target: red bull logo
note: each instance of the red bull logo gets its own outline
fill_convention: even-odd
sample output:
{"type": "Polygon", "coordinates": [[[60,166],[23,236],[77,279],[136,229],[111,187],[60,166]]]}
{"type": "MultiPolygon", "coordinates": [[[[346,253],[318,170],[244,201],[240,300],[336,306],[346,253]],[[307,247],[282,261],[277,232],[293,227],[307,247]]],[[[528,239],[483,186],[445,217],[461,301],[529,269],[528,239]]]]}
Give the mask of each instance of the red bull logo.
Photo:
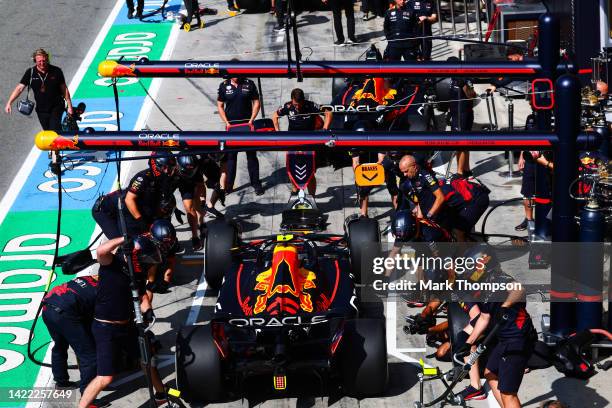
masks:
{"type": "Polygon", "coordinates": [[[112,60],[103,60],[98,66],[98,71],[101,76],[106,77],[125,77],[127,76],[136,77],[135,71],[136,67],[133,62],[130,66],[121,64],[116,61],[112,60]]]}
{"type": "Polygon", "coordinates": [[[257,297],[253,310],[254,314],[265,312],[275,315],[281,312],[296,314],[300,309],[306,312],[313,312],[313,305],[311,294],[304,291],[316,288],[315,280],[316,276],[314,272],[301,267],[296,246],[277,245],[274,249],[271,267],[258,275],[256,281],[255,291],[265,292],[257,297]]]}
{"type": "Polygon", "coordinates": [[[78,143],[78,135],[75,135],[72,139],[61,136],[57,136],[53,141],[48,144],[49,150],[79,150],[78,143]]]}

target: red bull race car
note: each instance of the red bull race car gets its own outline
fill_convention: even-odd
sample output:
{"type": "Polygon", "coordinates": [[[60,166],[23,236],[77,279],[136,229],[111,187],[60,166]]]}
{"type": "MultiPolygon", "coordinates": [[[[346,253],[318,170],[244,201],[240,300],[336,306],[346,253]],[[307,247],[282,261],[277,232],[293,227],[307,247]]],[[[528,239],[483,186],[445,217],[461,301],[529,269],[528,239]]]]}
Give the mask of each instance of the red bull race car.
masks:
{"type": "MultiPolygon", "coordinates": [[[[305,184],[294,181],[299,190],[298,198],[292,198],[283,216],[281,234],[242,242],[237,224],[220,217],[206,224],[205,276],[210,286],[219,289],[214,315],[208,324],[183,327],[179,332],[176,347],[177,385],[184,400],[191,403],[209,403],[248,396],[247,390],[250,383],[261,381],[265,392],[287,396],[302,383],[317,384],[317,393],[340,388],[347,396],[368,397],[383,394],[387,381],[387,358],[385,320],[381,308],[361,301],[357,285],[371,274],[372,258],[380,253],[380,233],[377,220],[349,216],[342,235],[324,233],[321,214],[311,197],[304,195],[305,184]]],[[[291,172],[301,167],[302,160],[287,160],[298,166],[288,166],[292,180],[300,178],[291,172]]]]}

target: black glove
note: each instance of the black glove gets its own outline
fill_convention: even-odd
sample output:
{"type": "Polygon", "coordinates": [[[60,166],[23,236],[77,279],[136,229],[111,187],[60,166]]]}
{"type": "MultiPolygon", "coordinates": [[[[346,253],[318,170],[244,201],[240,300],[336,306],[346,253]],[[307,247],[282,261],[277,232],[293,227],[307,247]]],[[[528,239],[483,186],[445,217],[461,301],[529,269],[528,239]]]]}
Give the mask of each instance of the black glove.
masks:
{"type": "Polygon", "coordinates": [[[143,323],[148,326],[149,325],[155,320],[155,315],[152,308],[149,309],[143,313],[143,323]]]}
{"type": "Polygon", "coordinates": [[[145,232],[149,229],[149,225],[148,224],[144,219],[145,218],[141,217],[140,218],[135,220],[137,224],[140,233],[141,232],[145,232]]]}
{"type": "Polygon", "coordinates": [[[459,348],[455,353],[455,355],[460,356],[468,356],[466,355],[470,354],[472,345],[471,343],[465,342],[464,344],[459,347],[459,348]]]}

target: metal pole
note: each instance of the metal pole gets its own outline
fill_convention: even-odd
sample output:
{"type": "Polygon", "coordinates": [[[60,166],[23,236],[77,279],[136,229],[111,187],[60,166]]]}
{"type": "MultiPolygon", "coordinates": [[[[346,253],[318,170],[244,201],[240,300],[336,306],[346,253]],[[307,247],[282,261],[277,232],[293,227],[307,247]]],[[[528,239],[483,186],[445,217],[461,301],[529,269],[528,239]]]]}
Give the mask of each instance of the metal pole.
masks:
{"type": "MultiPolygon", "coordinates": [[[[602,302],[603,282],[604,239],[605,233],[605,215],[603,209],[598,206],[597,202],[593,201],[586,204],[581,213],[579,237],[580,243],[576,248],[579,259],[580,269],[579,280],[577,284],[577,294],[576,315],[581,317],[577,321],[577,331],[580,331],[602,327],[603,306],[602,302]]],[[[573,247],[567,250],[572,251],[573,247]]]]}
{"type": "MultiPolygon", "coordinates": [[[[508,159],[507,158],[508,164],[508,172],[501,172],[499,176],[509,179],[515,178],[521,175],[521,171],[514,171],[513,167],[514,155],[513,151],[507,151],[508,159]]],[[[510,98],[508,98],[508,131],[514,131],[514,125],[513,121],[514,117],[514,109],[513,100],[510,98]]]]}
{"type": "Polygon", "coordinates": [[[474,0],[475,9],[476,17],[477,30],[479,41],[482,41],[482,25],[480,11],[481,13],[480,0],[474,0]]]}
{"type": "MultiPolygon", "coordinates": [[[[542,70],[541,77],[554,79],[555,69],[559,61],[560,38],[559,23],[556,17],[549,14],[543,14],[539,20],[539,42],[538,47],[539,51],[539,61],[542,66],[542,70]]],[[[539,241],[543,241],[547,239],[550,234],[549,223],[547,217],[551,208],[550,186],[546,183],[548,176],[548,170],[541,166],[536,166],[535,198],[534,213],[535,223],[534,236],[539,241]]],[[[536,110],[536,117],[537,129],[542,131],[551,130],[552,112],[549,110],[536,110]]]]}
{"type": "Polygon", "coordinates": [[[454,10],[454,0],[451,0],[449,1],[450,5],[451,18],[453,35],[456,36],[456,24],[454,10]]]}
{"type": "Polygon", "coordinates": [[[577,136],[580,130],[580,113],[581,107],[580,82],[576,76],[567,74],[560,77],[556,82],[557,109],[556,116],[557,132],[559,139],[554,160],[555,166],[554,173],[552,225],[552,238],[553,244],[551,262],[551,334],[558,336],[565,336],[575,331],[576,325],[576,306],[574,302],[575,294],[573,283],[579,267],[581,274],[584,270],[575,263],[576,257],[564,247],[560,246],[577,241],[576,223],[574,218],[576,211],[574,200],[569,195],[571,185],[577,176],[577,136]]]}
{"type": "Polygon", "coordinates": [[[468,9],[467,0],[463,0],[464,7],[465,23],[465,30],[466,34],[468,34],[470,33],[469,26],[469,16],[468,9]]]}
{"type": "MultiPolygon", "coordinates": [[[[436,5],[438,21],[439,33],[440,36],[444,35],[442,17],[440,5],[440,0],[436,0],[436,5]]],[[[447,46],[449,42],[447,38],[446,42],[447,46]]]]}

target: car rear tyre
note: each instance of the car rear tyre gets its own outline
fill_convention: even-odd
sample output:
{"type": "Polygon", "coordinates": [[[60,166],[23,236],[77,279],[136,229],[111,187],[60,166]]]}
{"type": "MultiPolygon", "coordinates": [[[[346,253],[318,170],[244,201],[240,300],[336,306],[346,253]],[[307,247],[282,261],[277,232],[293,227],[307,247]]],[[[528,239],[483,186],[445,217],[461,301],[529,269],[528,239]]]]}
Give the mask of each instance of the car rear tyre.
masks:
{"type": "Polygon", "coordinates": [[[231,249],[237,244],[238,236],[236,226],[222,219],[216,219],[206,223],[205,259],[204,257],[205,277],[207,282],[210,287],[214,289],[219,289],[222,284],[225,272],[230,269],[233,260],[231,249]]]}
{"type": "Polygon", "coordinates": [[[369,283],[373,278],[373,266],[374,258],[380,256],[380,231],[378,221],[370,218],[360,218],[348,224],[348,242],[351,265],[351,270],[357,283],[369,283]]]}
{"type": "Polygon", "coordinates": [[[188,402],[203,403],[221,401],[225,397],[221,356],[214,343],[210,325],[185,326],[178,332],[176,343],[176,362],[177,386],[181,393],[181,397],[188,402]]]}
{"type": "Polygon", "coordinates": [[[360,398],[379,396],[383,394],[386,388],[388,379],[388,368],[386,342],[386,332],[384,319],[357,319],[347,321],[344,329],[344,333],[339,350],[340,356],[339,363],[343,389],[349,397],[360,398]]]}

